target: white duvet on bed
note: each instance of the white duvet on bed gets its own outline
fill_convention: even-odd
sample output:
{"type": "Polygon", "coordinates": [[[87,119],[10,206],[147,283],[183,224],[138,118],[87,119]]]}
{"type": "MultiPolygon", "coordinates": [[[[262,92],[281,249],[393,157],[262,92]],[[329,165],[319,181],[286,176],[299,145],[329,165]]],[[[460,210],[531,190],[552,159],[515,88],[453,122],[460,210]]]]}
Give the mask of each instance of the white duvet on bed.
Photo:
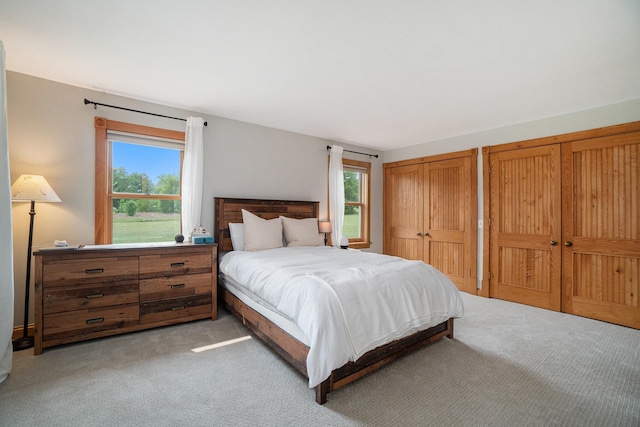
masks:
{"type": "Polygon", "coordinates": [[[276,310],[296,323],[308,338],[310,350],[307,359],[309,386],[314,387],[328,377],[332,371],[350,361],[355,361],[366,352],[389,342],[436,325],[451,317],[462,317],[463,305],[457,288],[446,276],[431,266],[419,261],[410,261],[386,255],[321,246],[317,247],[287,247],[254,252],[236,251],[227,253],[220,263],[220,270],[261,298],[276,310]]]}

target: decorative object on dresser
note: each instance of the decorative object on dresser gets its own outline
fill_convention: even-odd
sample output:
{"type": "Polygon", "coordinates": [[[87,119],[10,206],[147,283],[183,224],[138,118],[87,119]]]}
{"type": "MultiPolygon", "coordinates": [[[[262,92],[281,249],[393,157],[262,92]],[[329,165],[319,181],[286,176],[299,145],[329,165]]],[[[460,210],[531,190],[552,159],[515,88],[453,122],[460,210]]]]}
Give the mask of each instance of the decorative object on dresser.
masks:
{"type": "Polygon", "coordinates": [[[41,249],[35,253],[36,265],[35,325],[36,329],[34,353],[41,354],[44,348],[62,344],[206,318],[217,319],[217,245],[161,243],[103,245],[85,246],[78,249],[41,249]]]}
{"type": "Polygon", "coordinates": [[[28,335],[28,323],[31,269],[32,246],[35,211],[35,202],[61,202],[61,200],[43,176],[35,175],[21,175],[14,183],[11,188],[12,201],[17,202],[31,202],[30,211],[30,224],[28,240],[28,247],[25,291],[24,306],[23,337],[13,340],[13,350],[16,351],[27,349],[33,347],[34,343],[34,338],[28,335]]]}

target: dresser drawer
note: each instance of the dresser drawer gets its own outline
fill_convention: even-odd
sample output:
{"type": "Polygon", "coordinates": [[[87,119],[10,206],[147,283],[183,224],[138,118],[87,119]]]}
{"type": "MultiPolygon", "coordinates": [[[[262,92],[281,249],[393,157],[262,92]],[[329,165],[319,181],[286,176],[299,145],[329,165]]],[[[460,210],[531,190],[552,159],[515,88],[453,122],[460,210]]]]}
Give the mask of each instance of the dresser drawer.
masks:
{"type": "Polygon", "coordinates": [[[48,314],[90,308],[104,307],[122,304],[139,303],[138,281],[133,280],[104,284],[104,283],[45,288],[43,292],[43,314],[48,314]]]}
{"type": "Polygon", "coordinates": [[[200,253],[179,252],[167,254],[140,256],[140,278],[148,278],[166,276],[189,274],[207,273],[211,274],[212,268],[212,253],[208,251],[200,253]]]}
{"type": "Polygon", "coordinates": [[[212,308],[211,304],[212,300],[211,294],[206,294],[189,297],[146,302],[140,302],[140,324],[164,321],[178,318],[199,315],[210,315],[212,308]]]}
{"type": "Polygon", "coordinates": [[[48,260],[43,263],[43,287],[56,286],[65,286],[73,284],[82,284],[137,279],[138,277],[138,257],[107,257],[103,258],[95,258],[48,260]]]}
{"type": "Polygon", "coordinates": [[[211,274],[202,273],[204,274],[198,274],[164,277],[158,277],[150,279],[144,279],[140,281],[140,301],[144,302],[156,300],[183,297],[204,294],[210,294],[212,289],[211,286],[211,274]]]}
{"type": "Polygon", "coordinates": [[[43,340],[51,340],[74,336],[80,336],[86,334],[138,325],[139,323],[139,304],[127,304],[127,305],[93,308],[78,310],[67,312],[44,315],[43,340]]]}

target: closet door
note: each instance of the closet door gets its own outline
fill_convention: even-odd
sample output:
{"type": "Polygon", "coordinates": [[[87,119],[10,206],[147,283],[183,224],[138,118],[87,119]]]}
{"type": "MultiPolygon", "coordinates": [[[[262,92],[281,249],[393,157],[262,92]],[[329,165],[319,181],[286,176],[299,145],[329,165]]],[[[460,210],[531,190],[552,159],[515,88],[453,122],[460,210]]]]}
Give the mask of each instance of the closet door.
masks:
{"type": "Polygon", "coordinates": [[[476,232],[475,223],[472,218],[471,193],[472,174],[475,170],[470,157],[424,163],[424,224],[421,237],[424,243],[423,260],[448,276],[457,286],[461,290],[475,294],[477,286],[471,260],[472,234],[476,232]]]}
{"type": "Polygon", "coordinates": [[[384,253],[409,259],[422,260],[446,274],[459,289],[473,294],[477,293],[476,273],[477,263],[477,149],[463,152],[451,153],[385,165],[384,210],[384,253]]]}
{"type": "Polygon", "coordinates": [[[563,269],[563,311],[640,329],[640,132],[567,143],[563,144],[562,153],[563,179],[563,269]]]}
{"type": "Polygon", "coordinates": [[[423,188],[423,170],[420,164],[404,166],[385,169],[385,179],[384,196],[385,200],[384,223],[384,253],[418,261],[423,258],[422,226],[423,222],[422,206],[423,188]]]}
{"type": "Polygon", "coordinates": [[[521,149],[490,154],[490,296],[497,298],[559,311],[561,307],[561,221],[560,144],[521,149]]]}

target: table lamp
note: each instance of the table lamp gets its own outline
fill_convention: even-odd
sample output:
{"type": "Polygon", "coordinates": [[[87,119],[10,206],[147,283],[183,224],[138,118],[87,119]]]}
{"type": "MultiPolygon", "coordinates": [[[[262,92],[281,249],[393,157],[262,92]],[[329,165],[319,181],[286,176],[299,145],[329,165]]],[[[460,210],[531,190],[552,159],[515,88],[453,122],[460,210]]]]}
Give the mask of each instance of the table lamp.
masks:
{"type": "Polygon", "coordinates": [[[320,221],[319,224],[319,231],[325,235],[324,240],[325,247],[327,244],[327,234],[332,232],[331,222],[329,221],[320,221]]]}

